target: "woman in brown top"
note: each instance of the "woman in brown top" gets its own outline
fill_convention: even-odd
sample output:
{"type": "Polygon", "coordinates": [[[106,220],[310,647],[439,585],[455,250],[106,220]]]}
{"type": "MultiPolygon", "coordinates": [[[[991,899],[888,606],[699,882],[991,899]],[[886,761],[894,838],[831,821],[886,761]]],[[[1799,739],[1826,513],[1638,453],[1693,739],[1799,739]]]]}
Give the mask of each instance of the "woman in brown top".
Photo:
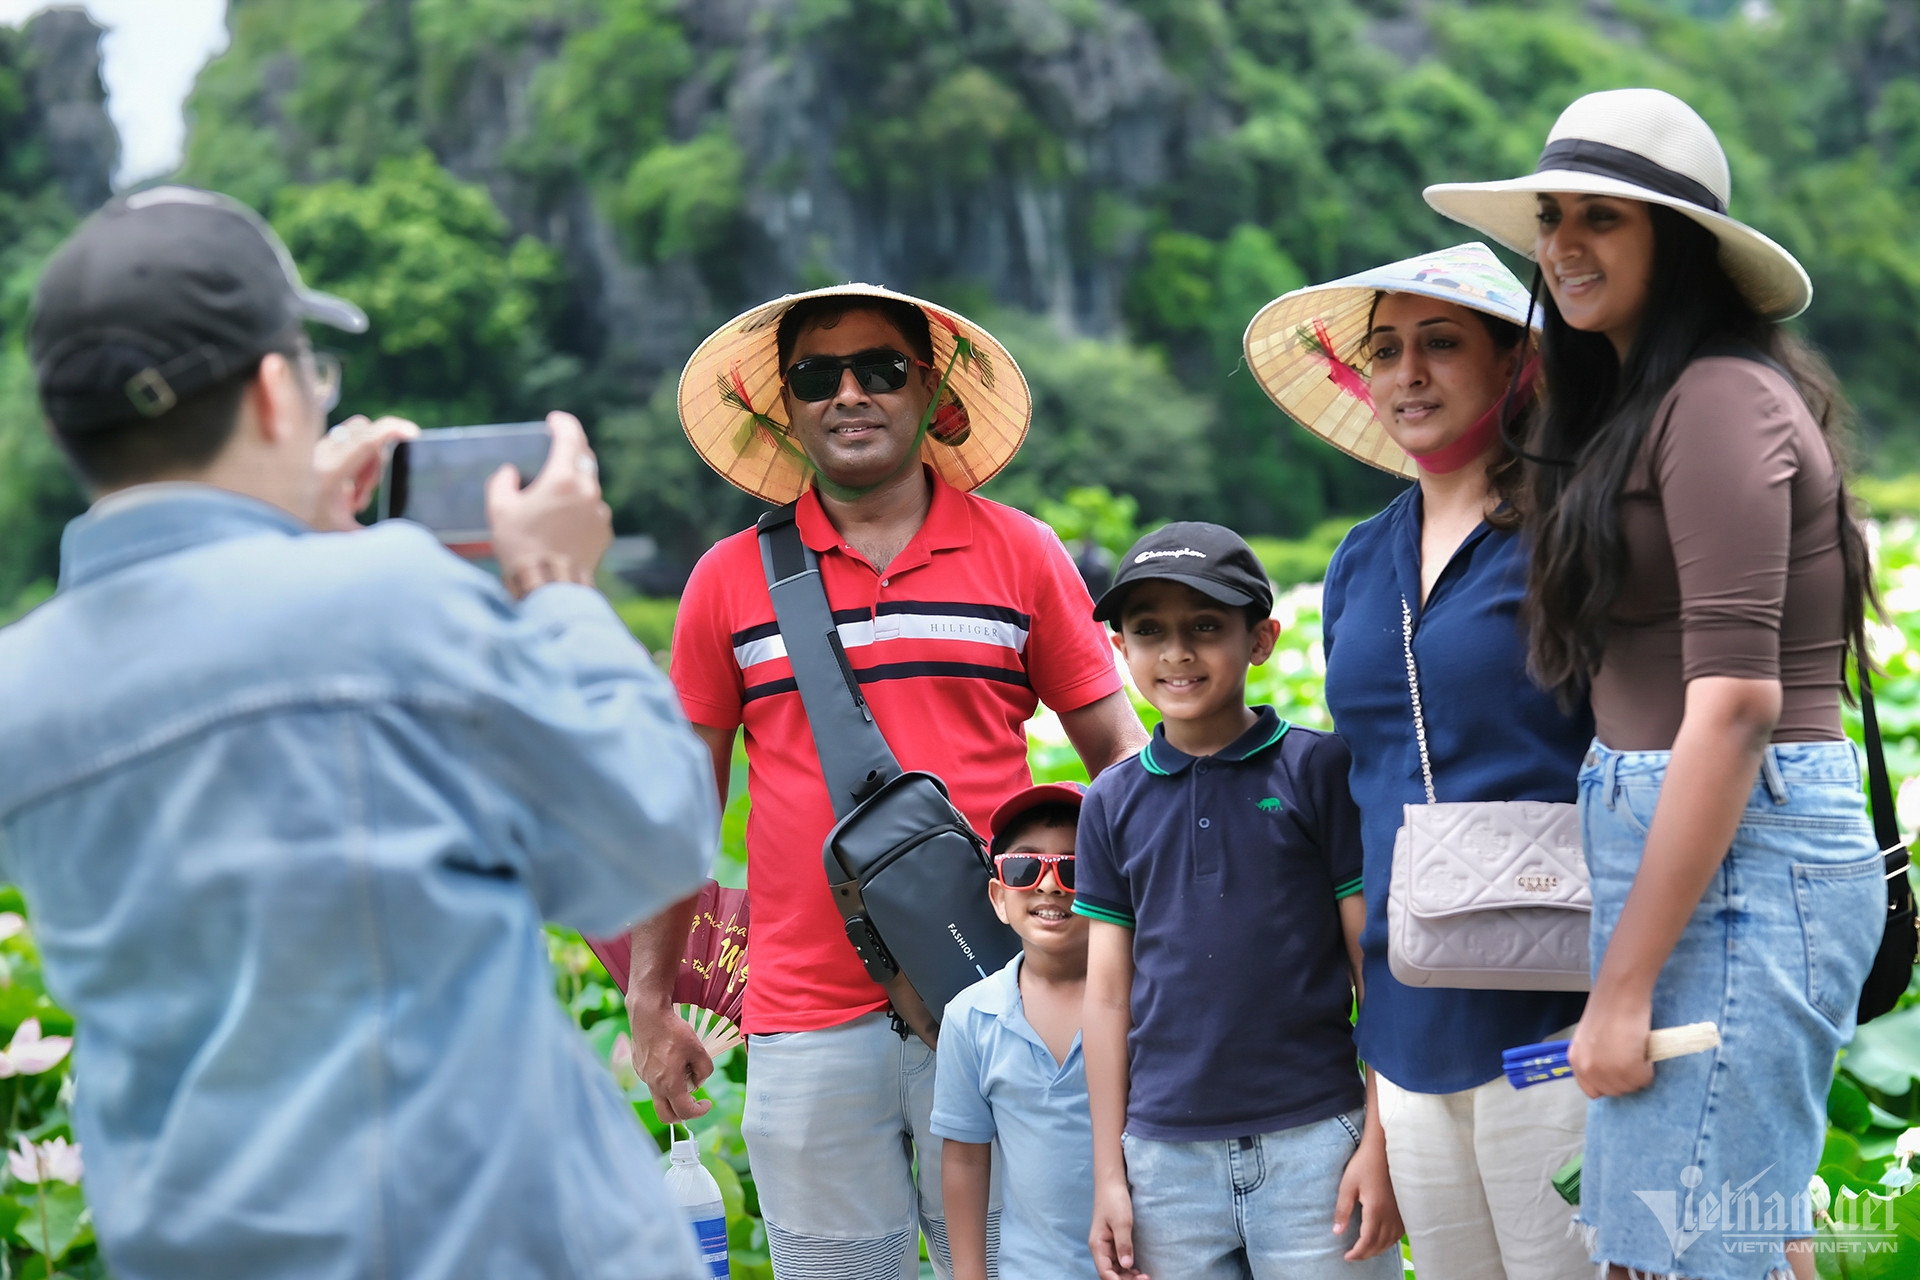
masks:
{"type": "Polygon", "coordinates": [[[1856,757],[1839,724],[1843,654],[1863,655],[1868,562],[1826,433],[1839,409],[1826,369],[1777,325],[1808,303],[1806,274],[1784,249],[1727,216],[1727,163],[1710,128],[1679,99],[1647,89],[1583,97],[1556,124],[1535,175],[1507,182],[1429,188],[1433,206],[1536,256],[1545,285],[1543,359],[1549,406],[1532,438],[1523,512],[1534,543],[1527,604],[1534,678],[1568,698],[1590,693],[1598,735],[1581,775],[1580,799],[1593,902],[1593,992],[1569,1053],[1578,1082],[1591,1098],[1579,1214],[1595,1258],[1613,1272],[1733,1280],[1813,1275],[1808,1185],[1819,1155],[1834,1054],[1851,1037],[1858,993],[1878,945],[1885,904],[1881,861],[1865,818],[1856,757]],[[1654,1066],[1645,1060],[1650,1027],[1716,1022],[1719,1048],[1654,1066]]]}

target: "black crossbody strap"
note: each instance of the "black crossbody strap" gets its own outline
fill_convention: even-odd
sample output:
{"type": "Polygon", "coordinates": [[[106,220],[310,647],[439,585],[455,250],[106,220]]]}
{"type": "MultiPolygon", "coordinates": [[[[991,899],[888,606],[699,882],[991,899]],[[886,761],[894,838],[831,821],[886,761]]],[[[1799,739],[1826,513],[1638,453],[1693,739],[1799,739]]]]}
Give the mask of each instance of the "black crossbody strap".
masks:
{"type": "Polygon", "coordinates": [[[814,552],[804,544],[795,521],[794,503],[763,515],[757,524],[761,556],[776,619],[814,740],[836,819],[844,817],[877,788],[901,773],[901,768],[873,718],[834,623],[814,552]]]}
{"type": "Polygon", "coordinates": [[[1876,841],[1887,856],[1889,878],[1905,870],[1907,863],[1904,842],[1899,835],[1895,804],[1878,724],[1869,674],[1862,666],[1857,672],[1868,770],[1868,789],[1876,841]],[[1898,851],[1898,866],[1894,855],[1898,851]]]}

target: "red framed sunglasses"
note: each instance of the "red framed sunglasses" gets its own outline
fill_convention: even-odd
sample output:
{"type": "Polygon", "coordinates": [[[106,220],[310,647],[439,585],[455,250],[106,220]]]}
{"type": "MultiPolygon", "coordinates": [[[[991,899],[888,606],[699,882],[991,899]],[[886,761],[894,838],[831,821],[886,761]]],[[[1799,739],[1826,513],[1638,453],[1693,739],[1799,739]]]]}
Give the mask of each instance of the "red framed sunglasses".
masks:
{"type": "Polygon", "coordinates": [[[1037,854],[1016,852],[997,855],[992,859],[996,877],[1007,889],[1030,890],[1037,887],[1048,867],[1053,869],[1056,880],[1064,890],[1074,891],[1074,854],[1037,854]]]}

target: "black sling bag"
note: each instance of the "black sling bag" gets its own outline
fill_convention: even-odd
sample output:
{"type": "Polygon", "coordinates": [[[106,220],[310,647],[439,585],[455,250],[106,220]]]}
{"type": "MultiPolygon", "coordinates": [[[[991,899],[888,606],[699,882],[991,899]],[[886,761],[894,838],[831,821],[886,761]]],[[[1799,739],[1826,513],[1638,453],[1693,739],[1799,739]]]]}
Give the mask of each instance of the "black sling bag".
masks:
{"type": "Polygon", "coordinates": [[[760,517],[757,533],[770,597],[837,821],[821,849],[826,877],[850,941],[872,979],[886,990],[896,1016],[933,1048],[946,1004],[965,987],[998,970],[1018,951],[1018,938],[994,914],[986,891],[991,870],[984,843],[950,801],[945,783],[931,772],[903,771],[873,718],[832,617],[815,554],[801,539],[792,503],[760,517]]]}

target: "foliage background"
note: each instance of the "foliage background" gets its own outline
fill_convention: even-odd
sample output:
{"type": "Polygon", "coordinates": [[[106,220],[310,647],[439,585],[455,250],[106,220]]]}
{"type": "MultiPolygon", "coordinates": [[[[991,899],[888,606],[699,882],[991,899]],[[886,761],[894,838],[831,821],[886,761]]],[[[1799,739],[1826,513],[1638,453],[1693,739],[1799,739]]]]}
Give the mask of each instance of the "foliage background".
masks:
{"type": "MultiPolygon", "coordinates": [[[[1635,83],[1667,88],[1690,100],[1720,132],[1734,169],[1735,209],[1800,255],[1818,287],[1804,330],[1832,359],[1860,411],[1864,463],[1881,476],[1920,467],[1913,346],[1920,332],[1920,0],[1105,0],[231,0],[232,48],[199,78],[183,178],[230,191],[268,214],[316,285],[346,293],[372,315],[371,334],[335,341],[349,356],[346,411],[406,411],[427,425],[523,418],[557,405],[580,413],[595,438],[621,530],[658,539],[667,578],[756,512],[687,450],[673,411],[674,374],[699,338],[725,318],[777,292],[851,278],[877,279],[957,305],[1005,336],[1036,392],[1035,433],[988,494],[1049,515],[1067,536],[1121,546],[1137,521],[1207,516],[1252,534],[1278,582],[1312,583],[1350,518],[1381,506],[1395,486],[1286,426],[1239,364],[1239,335],[1257,306],[1287,289],[1465,238],[1418,199],[1426,182],[1523,172],[1555,114],[1578,92],[1635,83]]],[[[112,148],[77,145],[72,121],[102,113],[83,17],[53,13],[0,36],[0,614],[15,614],[50,591],[60,526],[82,503],[40,427],[22,344],[33,281],[52,246],[105,195],[112,148]]],[[[1920,1010],[1869,1027],[1836,1086],[1828,1169],[1840,1185],[1875,1183],[1900,1125],[1920,1118],[1920,1010]]],[[[1920,483],[1882,481],[1883,568],[1900,623],[1884,635],[1896,772],[1920,771],[1920,577],[1912,525],[1920,483]]],[[[701,1129],[736,1214],[737,1275],[764,1274],[764,1243],[738,1128],[738,1056],[712,1084],[718,1117],[701,1129]]],[[[1290,718],[1319,720],[1313,591],[1287,595],[1290,626],[1262,689],[1290,718]]],[[[560,995],[604,1052],[625,1021],[605,977],[575,940],[554,937],[560,995]]],[[[0,1034],[41,999],[27,939],[1,944],[0,1034]]],[[[64,1104],[14,1084],[16,1130],[64,1133],[64,1104]]],[[[666,646],[672,602],[632,598],[619,607],[650,648],[666,646]]],[[[1920,1275],[1920,1233],[1907,1216],[1895,1265],[1867,1257],[1846,1274],[1920,1275]]],[[[1071,772],[1071,755],[1043,719],[1033,735],[1040,773],[1071,772]]],[[[0,1275],[45,1272],[16,1232],[0,1259],[0,1275]]],[[[727,877],[736,877],[745,798],[729,809],[727,877]]],[[[69,1272],[98,1267],[76,1234],[69,1272]]]]}
{"type": "MultiPolygon", "coordinates": [[[[1424,183],[1524,171],[1557,110],[1585,89],[1644,83],[1680,92],[1719,129],[1733,164],[1736,209],[1803,257],[1818,287],[1804,330],[1831,356],[1860,410],[1867,460],[1897,470],[1920,464],[1920,427],[1906,410],[1920,390],[1920,251],[1920,0],[1255,0],[231,0],[232,47],[199,77],[182,178],[228,190],[270,214],[315,284],[350,295],[373,316],[372,334],[337,341],[349,356],[346,410],[407,411],[428,425],[523,418],[557,405],[578,411],[599,443],[622,530],[657,538],[668,582],[719,534],[741,526],[754,510],[686,450],[671,406],[675,374],[697,340],[726,317],[781,291],[850,278],[880,279],[977,313],[1006,337],[1037,391],[1034,437],[990,492],[1029,509],[1065,484],[1104,484],[1156,519],[1205,513],[1253,535],[1298,537],[1329,517],[1377,509],[1393,484],[1285,426],[1239,363],[1239,337],[1254,309],[1281,291],[1467,237],[1420,201],[1424,183]]],[[[53,122],[85,103],[46,100],[28,35],[0,33],[0,602],[53,572],[58,524],[79,502],[38,430],[19,345],[38,263],[106,185],[62,180],[53,122]]]]}

